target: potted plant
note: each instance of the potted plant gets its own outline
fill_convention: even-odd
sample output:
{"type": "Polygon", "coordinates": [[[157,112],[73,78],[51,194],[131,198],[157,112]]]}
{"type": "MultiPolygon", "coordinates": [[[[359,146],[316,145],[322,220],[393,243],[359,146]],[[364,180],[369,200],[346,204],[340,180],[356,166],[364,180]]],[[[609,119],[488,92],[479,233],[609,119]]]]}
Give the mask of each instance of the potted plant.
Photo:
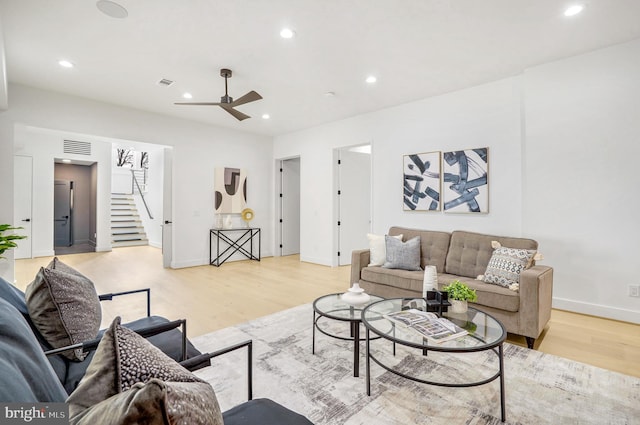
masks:
{"type": "Polygon", "coordinates": [[[469,301],[473,302],[477,300],[477,295],[475,290],[471,289],[465,284],[458,280],[454,280],[442,289],[448,293],[448,298],[452,305],[450,311],[453,313],[465,313],[467,310],[467,302],[469,301]]]}
{"type": "Polygon", "coordinates": [[[26,238],[26,236],[13,234],[5,235],[4,233],[9,231],[22,229],[19,227],[13,227],[8,224],[0,224],[0,258],[6,258],[1,255],[6,251],[15,247],[18,245],[13,241],[26,238]]]}

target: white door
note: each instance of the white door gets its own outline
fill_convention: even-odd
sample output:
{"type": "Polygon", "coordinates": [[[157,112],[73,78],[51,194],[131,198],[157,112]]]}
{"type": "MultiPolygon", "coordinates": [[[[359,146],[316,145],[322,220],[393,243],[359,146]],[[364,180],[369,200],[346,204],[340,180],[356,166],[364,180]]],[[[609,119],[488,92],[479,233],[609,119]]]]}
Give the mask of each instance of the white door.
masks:
{"type": "Polygon", "coordinates": [[[281,161],[281,183],[282,181],[281,198],[281,255],[291,255],[300,253],[300,158],[294,158],[281,161]]]}
{"type": "Polygon", "coordinates": [[[162,245],[163,267],[167,268],[171,267],[172,257],[172,174],[172,148],[164,148],[163,191],[163,204],[162,239],[162,245]]]}
{"type": "Polygon", "coordinates": [[[22,156],[14,156],[14,226],[24,228],[16,233],[27,236],[27,239],[20,240],[16,242],[18,246],[14,251],[14,259],[32,258],[32,189],[32,157],[22,156]]]}
{"type": "Polygon", "coordinates": [[[340,162],[338,168],[339,191],[338,200],[339,204],[338,249],[339,254],[338,265],[351,265],[351,254],[353,250],[368,248],[368,240],[366,236],[371,230],[371,213],[370,209],[371,201],[371,157],[370,153],[350,149],[341,149],[339,153],[340,162]]]}

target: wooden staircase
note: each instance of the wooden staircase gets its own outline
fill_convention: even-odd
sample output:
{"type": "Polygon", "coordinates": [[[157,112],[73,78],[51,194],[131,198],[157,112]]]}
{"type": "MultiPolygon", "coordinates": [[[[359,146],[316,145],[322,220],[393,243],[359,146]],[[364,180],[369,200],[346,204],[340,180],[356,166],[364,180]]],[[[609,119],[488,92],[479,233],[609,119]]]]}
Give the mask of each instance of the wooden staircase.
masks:
{"type": "Polygon", "coordinates": [[[111,243],[112,247],[148,245],[148,239],[138,213],[136,205],[132,195],[124,194],[112,193],[111,198],[111,243]]]}

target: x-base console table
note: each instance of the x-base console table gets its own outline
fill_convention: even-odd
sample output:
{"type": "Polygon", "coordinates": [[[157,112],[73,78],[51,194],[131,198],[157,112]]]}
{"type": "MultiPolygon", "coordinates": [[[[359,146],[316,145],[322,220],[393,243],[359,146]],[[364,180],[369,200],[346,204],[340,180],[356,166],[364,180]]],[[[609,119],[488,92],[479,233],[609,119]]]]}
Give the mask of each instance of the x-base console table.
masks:
{"type": "Polygon", "coordinates": [[[210,265],[220,266],[234,254],[238,252],[251,260],[261,261],[261,228],[249,228],[221,229],[210,229],[209,256],[209,261],[210,265]],[[216,247],[215,258],[213,258],[213,248],[214,238],[216,247]],[[257,239],[257,243],[253,242],[257,239]]]}

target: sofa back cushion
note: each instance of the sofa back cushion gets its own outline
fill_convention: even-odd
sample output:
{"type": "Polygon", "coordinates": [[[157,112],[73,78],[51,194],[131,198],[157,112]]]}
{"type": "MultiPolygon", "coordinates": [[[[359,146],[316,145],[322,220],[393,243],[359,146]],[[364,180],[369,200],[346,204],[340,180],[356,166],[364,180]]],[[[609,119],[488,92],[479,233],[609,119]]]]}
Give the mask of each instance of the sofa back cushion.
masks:
{"type": "Polygon", "coordinates": [[[392,236],[402,234],[405,242],[419,235],[421,242],[420,244],[421,248],[421,267],[423,268],[428,265],[436,266],[438,273],[444,272],[444,268],[450,241],[450,234],[446,232],[411,229],[400,227],[391,227],[388,234],[392,236]]]}
{"type": "Polygon", "coordinates": [[[2,380],[0,387],[0,402],[64,402],[67,395],[42,350],[31,329],[19,311],[7,301],[0,299],[0,376],[2,380]]]}
{"type": "Polygon", "coordinates": [[[498,241],[504,247],[522,249],[537,250],[538,244],[535,240],[523,238],[506,237],[489,235],[463,231],[454,231],[451,235],[450,245],[446,259],[445,273],[474,278],[485,273],[488,264],[494,250],[491,245],[491,241],[498,241]]]}

